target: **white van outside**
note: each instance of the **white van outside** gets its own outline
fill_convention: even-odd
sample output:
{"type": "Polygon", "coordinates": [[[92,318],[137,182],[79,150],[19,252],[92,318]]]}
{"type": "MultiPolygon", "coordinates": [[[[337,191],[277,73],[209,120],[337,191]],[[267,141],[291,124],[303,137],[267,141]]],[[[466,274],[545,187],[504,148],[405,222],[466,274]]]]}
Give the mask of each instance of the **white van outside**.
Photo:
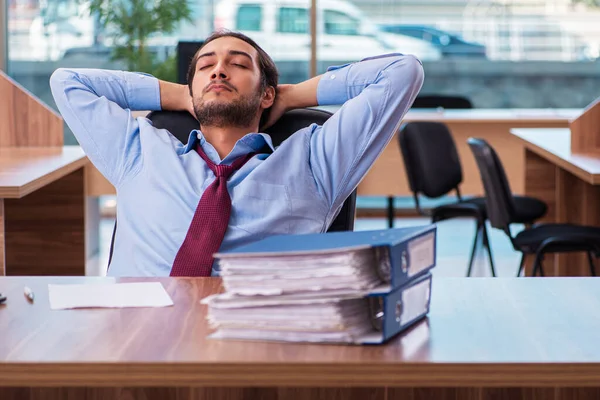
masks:
{"type": "MultiPolygon", "coordinates": [[[[308,60],[310,56],[310,0],[223,0],[215,5],[215,29],[223,28],[242,32],[255,40],[276,61],[285,61],[308,60]]],[[[317,59],[323,61],[354,61],[365,57],[392,52],[397,52],[414,55],[423,61],[438,60],[442,57],[441,53],[436,47],[425,41],[402,35],[381,32],[364,14],[359,8],[346,0],[317,0],[317,59]]]]}

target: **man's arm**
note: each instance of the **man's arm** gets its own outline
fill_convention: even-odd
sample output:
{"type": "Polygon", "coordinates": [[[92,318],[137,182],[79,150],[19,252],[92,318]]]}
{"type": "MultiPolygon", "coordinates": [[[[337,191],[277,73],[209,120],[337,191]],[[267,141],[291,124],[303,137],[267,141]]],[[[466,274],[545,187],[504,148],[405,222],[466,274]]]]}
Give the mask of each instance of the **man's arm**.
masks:
{"type": "Polygon", "coordinates": [[[68,69],[62,68],[56,70],[50,78],[50,86],[58,109],[80,144],[92,162],[114,186],[118,187],[126,177],[134,175],[141,167],[142,162],[138,120],[132,117],[131,111],[149,111],[161,109],[161,103],[168,109],[187,109],[186,98],[176,101],[179,93],[189,96],[189,92],[183,90],[183,85],[165,83],[163,92],[163,85],[155,78],[149,75],[129,72],[89,69],[68,69]]]}
{"type": "Polygon", "coordinates": [[[330,218],[334,217],[338,209],[363,178],[399,128],[402,118],[411,106],[421,88],[423,81],[423,70],[420,61],[409,55],[386,55],[365,60],[342,67],[331,69],[323,75],[290,87],[284,100],[289,104],[286,109],[319,105],[343,105],[324,125],[313,130],[309,139],[310,153],[309,162],[318,188],[331,208],[330,218]]]}

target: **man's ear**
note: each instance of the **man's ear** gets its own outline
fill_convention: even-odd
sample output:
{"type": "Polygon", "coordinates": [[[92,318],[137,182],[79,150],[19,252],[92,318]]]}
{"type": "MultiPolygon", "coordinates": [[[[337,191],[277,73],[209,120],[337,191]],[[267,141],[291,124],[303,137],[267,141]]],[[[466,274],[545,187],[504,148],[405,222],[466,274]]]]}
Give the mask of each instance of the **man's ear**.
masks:
{"type": "Polygon", "coordinates": [[[276,92],[275,88],[271,86],[267,86],[263,94],[263,96],[261,102],[261,106],[263,109],[267,109],[271,107],[274,103],[275,102],[276,92]]]}

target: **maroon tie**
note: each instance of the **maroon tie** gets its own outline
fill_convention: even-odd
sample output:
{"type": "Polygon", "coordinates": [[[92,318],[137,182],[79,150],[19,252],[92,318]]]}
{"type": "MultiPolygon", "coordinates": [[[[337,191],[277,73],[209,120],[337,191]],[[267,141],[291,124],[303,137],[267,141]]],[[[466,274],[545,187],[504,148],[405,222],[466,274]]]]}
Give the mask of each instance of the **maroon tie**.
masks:
{"type": "Polygon", "coordinates": [[[250,153],[237,159],[230,165],[216,165],[208,158],[198,144],[196,150],[216,176],[215,180],[206,188],[200,200],[185,238],[175,258],[170,276],[211,276],[213,261],[213,254],[218,251],[223,240],[229,221],[231,210],[231,200],[227,188],[227,180],[233,173],[244,165],[256,153],[250,153]]]}

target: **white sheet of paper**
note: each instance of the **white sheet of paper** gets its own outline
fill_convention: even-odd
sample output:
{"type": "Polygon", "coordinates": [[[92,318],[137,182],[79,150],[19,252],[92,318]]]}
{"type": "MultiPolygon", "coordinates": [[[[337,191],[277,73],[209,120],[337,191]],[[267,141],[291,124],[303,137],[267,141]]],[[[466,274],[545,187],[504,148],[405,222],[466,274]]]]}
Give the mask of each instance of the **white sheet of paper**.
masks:
{"type": "Polygon", "coordinates": [[[138,307],[162,307],[174,305],[172,300],[160,282],[144,282],[140,283],[90,284],[48,284],[50,306],[52,310],[79,308],[115,308],[138,307]]]}

